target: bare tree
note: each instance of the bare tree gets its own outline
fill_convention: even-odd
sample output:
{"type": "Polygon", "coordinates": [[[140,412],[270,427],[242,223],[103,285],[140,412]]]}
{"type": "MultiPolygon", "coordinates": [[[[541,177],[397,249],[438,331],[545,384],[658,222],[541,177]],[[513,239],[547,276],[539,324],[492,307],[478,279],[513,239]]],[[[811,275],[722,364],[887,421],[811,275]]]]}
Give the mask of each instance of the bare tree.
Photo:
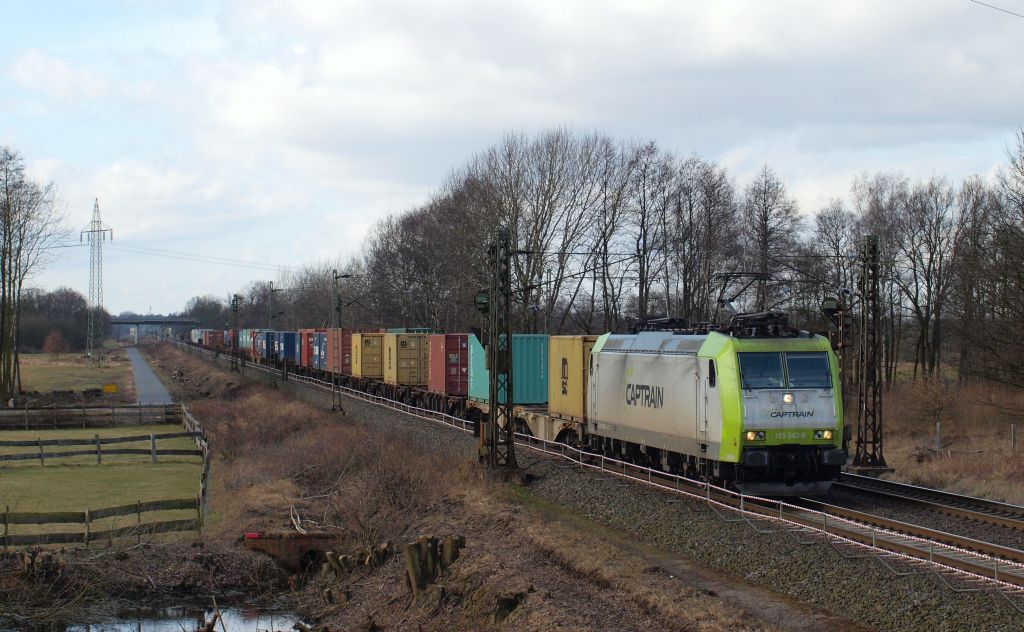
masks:
{"type": "MultiPolygon", "coordinates": [[[[779,269],[778,257],[792,251],[796,243],[801,224],[796,202],[789,195],[783,182],[765,165],[745,190],[743,206],[743,216],[748,248],[748,255],[753,271],[768,276],[779,269]]],[[[754,307],[758,310],[774,309],[780,302],[777,286],[766,278],[758,281],[754,307]]]]}

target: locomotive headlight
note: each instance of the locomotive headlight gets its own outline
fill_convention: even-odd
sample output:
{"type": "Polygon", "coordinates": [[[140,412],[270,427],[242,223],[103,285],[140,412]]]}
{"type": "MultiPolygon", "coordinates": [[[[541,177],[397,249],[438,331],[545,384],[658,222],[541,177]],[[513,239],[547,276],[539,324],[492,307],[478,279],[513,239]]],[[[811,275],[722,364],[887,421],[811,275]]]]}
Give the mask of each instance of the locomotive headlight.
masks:
{"type": "Polygon", "coordinates": [[[831,440],[833,437],[833,430],[815,430],[814,433],[814,438],[818,440],[831,440]]]}
{"type": "Polygon", "coordinates": [[[791,393],[785,393],[783,396],[783,402],[786,404],[792,404],[794,401],[794,395],[791,393]]]}
{"type": "Polygon", "coordinates": [[[765,438],[765,431],[748,431],[745,436],[747,441],[763,441],[765,438]]]}

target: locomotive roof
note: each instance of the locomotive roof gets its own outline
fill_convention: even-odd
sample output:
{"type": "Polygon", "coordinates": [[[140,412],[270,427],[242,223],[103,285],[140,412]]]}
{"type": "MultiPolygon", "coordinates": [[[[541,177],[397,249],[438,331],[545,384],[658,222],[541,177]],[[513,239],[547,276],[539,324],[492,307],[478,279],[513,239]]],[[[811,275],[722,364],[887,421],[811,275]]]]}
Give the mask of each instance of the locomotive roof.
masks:
{"type": "Polygon", "coordinates": [[[736,338],[725,333],[715,332],[707,334],[681,334],[668,331],[648,331],[635,334],[607,334],[603,343],[596,347],[596,351],[610,351],[640,353],[675,354],[696,355],[711,335],[724,340],[734,340],[739,344],[760,346],[766,343],[789,347],[793,345],[806,346],[809,341],[814,341],[812,345],[817,346],[819,337],[802,331],[798,337],[776,337],[736,338]]]}
{"type": "Polygon", "coordinates": [[[695,355],[708,338],[708,334],[694,335],[679,335],[669,331],[651,331],[628,335],[616,334],[610,334],[603,346],[603,350],[611,350],[658,353],[677,353],[695,355]]]}

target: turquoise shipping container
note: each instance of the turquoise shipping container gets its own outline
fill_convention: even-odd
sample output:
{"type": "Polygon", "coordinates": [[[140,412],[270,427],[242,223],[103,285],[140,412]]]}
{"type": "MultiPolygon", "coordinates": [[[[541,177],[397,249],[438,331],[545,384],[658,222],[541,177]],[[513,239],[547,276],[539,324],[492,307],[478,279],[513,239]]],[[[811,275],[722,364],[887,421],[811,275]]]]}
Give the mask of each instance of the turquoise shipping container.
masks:
{"type": "MultiPolygon", "coordinates": [[[[548,399],[548,334],[513,334],[513,404],[518,405],[530,405],[545,404],[548,399]]],[[[489,397],[489,373],[486,367],[483,347],[475,335],[469,335],[469,398],[480,401],[487,401],[489,397]]]]}

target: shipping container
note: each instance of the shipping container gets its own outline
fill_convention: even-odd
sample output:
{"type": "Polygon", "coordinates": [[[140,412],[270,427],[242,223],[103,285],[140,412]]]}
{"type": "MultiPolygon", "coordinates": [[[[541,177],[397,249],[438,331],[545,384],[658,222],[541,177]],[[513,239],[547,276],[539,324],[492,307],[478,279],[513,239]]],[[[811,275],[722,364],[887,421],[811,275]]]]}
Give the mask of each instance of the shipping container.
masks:
{"type": "Polygon", "coordinates": [[[279,331],[274,333],[274,351],[276,359],[280,361],[287,361],[294,364],[298,361],[297,351],[299,347],[297,343],[297,333],[292,331],[279,331]]]}
{"type": "Polygon", "coordinates": [[[316,369],[326,371],[327,369],[327,332],[319,332],[310,335],[313,341],[312,350],[313,357],[311,358],[312,367],[316,369]]]}
{"type": "Polygon", "coordinates": [[[548,407],[550,416],[577,421],[585,421],[591,350],[599,336],[573,335],[575,336],[551,336],[549,340],[548,365],[548,407]]]}
{"type": "MultiPolygon", "coordinates": [[[[548,377],[548,336],[544,334],[513,334],[513,403],[517,405],[531,405],[547,403],[548,377]]],[[[469,336],[469,398],[486,402],[489,398],[489,373],[486,367],[484,349],[476,336],[469,336]]]]}
{"type": "Polygon", "coordinates": [[[297,344],[299,348],[298,362],[301,366],[311,368],[321,368],[315,366],[314,349],[315,335],[326,331],[325,329],[319,328],[304,328],[297,331],[298,337],[297,344]]]}
{"type": "Polygon", "coordinates": [[[429,336],[429,351],[428,390],[448,396],[464,397],[468,395],[469,385],[469,360],[468,339],[471,334],[435,334],[429,336]]]}
{"type": "Polygon", "coordinates": [[[385,383],[396,385],[415,386],[426,386],[428,381],[429,359],[429,339],[427,334],[417,333],[410,334],[402,333],[388,333],[384,335],[383,352],[383,379],[385,383]]]}
{"type": "Polygon", "coordinates": [[[213,349],[221,349],[224,345],[224,332],[221,330],[207,330],[204,335],[204,343],[206,347],[213,349]]]}
{"type": "Polygon", "coordinates": [[[387,328],[384,333],[403,333],[430,334],[434,332],[431,328],[421,327],[398,327],[394,328],[387,328]]]}
{"type": "Polygon", "coordinates": [[[379,379],[383,377],[383,367],[382,358],[384,333],[353,333],[351,337],[351,374],[355,377],[379,379]]]}

